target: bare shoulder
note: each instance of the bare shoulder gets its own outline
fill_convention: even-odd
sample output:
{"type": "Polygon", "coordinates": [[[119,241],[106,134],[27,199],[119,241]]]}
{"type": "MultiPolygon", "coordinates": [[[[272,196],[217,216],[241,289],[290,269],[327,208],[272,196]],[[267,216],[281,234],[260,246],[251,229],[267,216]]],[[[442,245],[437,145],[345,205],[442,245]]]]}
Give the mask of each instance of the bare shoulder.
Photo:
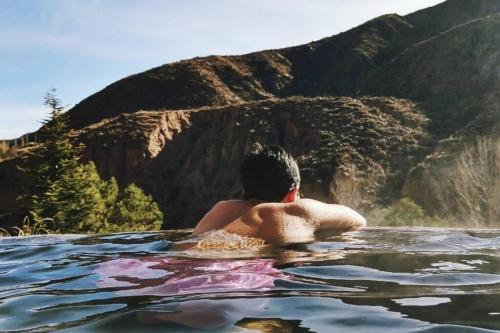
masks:
{"type": "Polygon", "coordinates": [[[193,233],[195,235],[199,235],[208,231],[213,230],[220,229],[224,227],[232,221],[240,216],[251,207],[248,202],[241,200],[226,200],[217,202],[203,217],[198,223],[193,233]]]}
{"type": "Polygon", "coordinates": [[[224,208],[236,206],[240,206],[244,204],[246,202],[242,200],[223,200],[218,202],[214,205],[214,208],[224,208]]]}

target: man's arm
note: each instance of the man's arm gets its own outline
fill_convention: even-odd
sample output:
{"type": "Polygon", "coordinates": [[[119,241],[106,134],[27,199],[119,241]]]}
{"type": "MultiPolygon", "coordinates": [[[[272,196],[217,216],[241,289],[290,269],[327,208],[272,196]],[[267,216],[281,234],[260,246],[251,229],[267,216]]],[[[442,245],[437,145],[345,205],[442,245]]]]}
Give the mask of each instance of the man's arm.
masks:
{"type": "Polygon", "coordinates": [[[315,230],[328,230],[344,232],[345,231],[354,230],[366,226],[366,219],[354,210],[346,206],[334,204],[328,204],[312,199],[302,199],[297,202],[298,215],[300,213],[309,224],[313,225],[315,230]]]}

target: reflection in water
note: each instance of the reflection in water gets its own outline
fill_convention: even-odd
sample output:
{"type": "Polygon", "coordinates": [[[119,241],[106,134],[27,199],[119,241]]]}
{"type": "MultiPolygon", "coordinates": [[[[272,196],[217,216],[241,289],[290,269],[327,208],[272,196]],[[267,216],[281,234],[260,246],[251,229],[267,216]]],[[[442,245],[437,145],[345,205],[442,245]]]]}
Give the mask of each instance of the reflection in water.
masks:
{"type": "Polygon", "coordinates": [[[393,299],[394,302],[403,306],[433,306],[437,305],[451,302],[451,299],[447,297],[417,297],[413,298],[409,298],[393,299]]]}
{"type": "Polygon", "coordinates": [[[139,259],[127,258],[115,259],[101,263],[95,271],[100,278],[95,284],[101,288],[108,288],[127,287],[116,291],[120,296],[128,296],[154,295],[158,296],[184,294],[206,293],[212,291],[264,290],[274,287],[274,280],[279,279],[289,279],[287,275],[273,267],[274,261],[269,259],[237,260],[222,259],[218,260],[200,260],[158,257],[144,257],[139,259]]]}
{"type": "Polygon", "coordinates": [[[186,232],[126,234],[86,237],[51,236],[0,239],[0,331],[36,330],[41,332],[59,329],[68,332],[117,332],[130,331],[153,332],[165,331],[176,332],[336,332],[478,332],[500,329],[500,231],[415,230],[409,229],[374,229],[351,233],[344,237],[323,235],[314,242],[276,247],[267,246],[249,249],[225,250],[193,248],[193,241],[186,232]]]}
{"type": "Polygon", "coordinates": [[[264,319],[258,318],[245,318],[236,323],[237,326],[248,329],[253,330],[257,332],[268,333],[305,333],[314,332],[307,328],[301,327],[301,320],[284,320],[280,318],[268,318],[264,319]]]}
{"type": "Polygon", "coordinates": [[[263,308],[269,301],[263,298],[257,298],[255,299],[243,301],[236,299],[229,301],[212,301],[204,300],[192,301],[181,303],[176,307],[174,311],[141,311],[137,312],[137,318],[140,323],[145,324],[161,324],[168,323],[177,324],[188,328],[209,329],[217,329],[232,326],[242,318],[246,316],[257,315],[263,312],[263,308]]]}
{"type": "Polygon", "coordinates": [[[377,306],[383,306],[392,312],[403,314],[408,317],[420,320],[424,322],[450,324],[468,327],[480,327],[488,329],[500,329],[500,317],[491,315],[492,309],[500,309],[500,298],[498,292],[493,295],[482,294],[478,295],[449,295],[446,297],[430,297],[395,299],[386,298],[380,299],[361,299],[345,298],[341,299],[347,304],[377,306]]]}

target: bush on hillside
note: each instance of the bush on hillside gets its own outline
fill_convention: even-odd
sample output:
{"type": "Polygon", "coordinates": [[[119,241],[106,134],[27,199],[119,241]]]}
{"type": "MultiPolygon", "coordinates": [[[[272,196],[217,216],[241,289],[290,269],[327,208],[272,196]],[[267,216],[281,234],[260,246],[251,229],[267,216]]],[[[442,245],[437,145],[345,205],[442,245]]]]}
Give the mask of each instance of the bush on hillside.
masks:
{"type": "Polygon", "coordinates": [[[392,226],[403,225],[407,225],[409,226],[417,224],[425,219],[425,215],[423,209],[409,198],[403,198],[398,202],[390,207],[386,209],[384,216],[384,220],[386,224],[392,226]]]}
{"type": "Polygon", "coordinates": [[[157,204],[150,195],[145,195],[141,189],[132,183],[119,195],[115,204],[112,215],[108,218],[105,231],[109,232],[134,231],[147,231],[160,229],[163,221],[163,216],[157,204]]]}
{"type": "Polygon", "coordinates": [[[31,177],[33,182],[33,193],[27,196],[29,200],[34,225],[42,225],[45,231],[61,233],[102,233],[106,232],[156,230],[160,229],[163,221],[163,215],[151,196],[146,195],[140,188],[133,184],[129,185],[123,192],[119,193],[118,185],[114,177],[107,181],[101,179],[93,162],[80,164],[81,149],[73,146],[67,135],[67,118],[53,90],[46,95],[46,103],[51,109],[50,118],[44,122],[42,133],[44,142],[31,153],[29,166],[25,169],[31,177]]]}
{"type": "Polygon", "coordinates": [[[384,208],[376,208],[372,210],[367,214],[367,219],[370,226],[381,226],[404,227],[414,226],[429,227],[454,227],[458,225],[454,219],[447,219],[437,216],[430,216],[426,215],[422,207],[417,204],[409,198],[403,198],[391,206],[384,208]]]}

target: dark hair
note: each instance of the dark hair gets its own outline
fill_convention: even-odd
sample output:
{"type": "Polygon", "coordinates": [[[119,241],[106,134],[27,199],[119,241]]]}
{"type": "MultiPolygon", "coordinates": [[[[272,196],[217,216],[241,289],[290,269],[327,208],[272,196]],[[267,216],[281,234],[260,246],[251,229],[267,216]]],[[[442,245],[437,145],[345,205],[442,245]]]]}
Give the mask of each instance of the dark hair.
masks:
{"type": "Polygon", "coordinates": [[[240,168],[240,175],[243,191],[243,197],[245,200],[254,199],[272,202],[280,202],[291,189],[300,185],[300,175],[298,165],[292,156],[282,148],[278,146],[269,146],[245,155],[240,168]]]}

